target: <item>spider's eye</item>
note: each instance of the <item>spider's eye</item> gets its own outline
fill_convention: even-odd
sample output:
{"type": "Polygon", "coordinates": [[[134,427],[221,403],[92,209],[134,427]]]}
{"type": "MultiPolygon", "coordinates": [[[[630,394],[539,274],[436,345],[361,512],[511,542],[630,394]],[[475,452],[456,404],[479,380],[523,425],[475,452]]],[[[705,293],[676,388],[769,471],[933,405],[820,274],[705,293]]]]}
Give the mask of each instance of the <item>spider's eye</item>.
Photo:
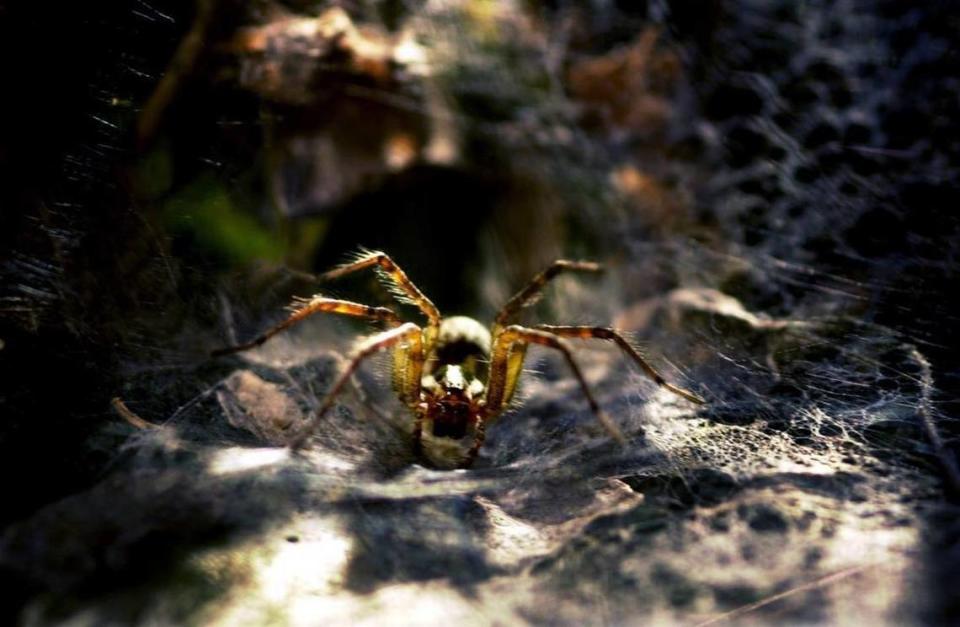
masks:
{"type": "Polygon", "coordinates": [[[468,387],[461,367],[453,365],[447,365],[438,374],[438,381],[443,388],[448,391],[464,391],[468,387]]]}

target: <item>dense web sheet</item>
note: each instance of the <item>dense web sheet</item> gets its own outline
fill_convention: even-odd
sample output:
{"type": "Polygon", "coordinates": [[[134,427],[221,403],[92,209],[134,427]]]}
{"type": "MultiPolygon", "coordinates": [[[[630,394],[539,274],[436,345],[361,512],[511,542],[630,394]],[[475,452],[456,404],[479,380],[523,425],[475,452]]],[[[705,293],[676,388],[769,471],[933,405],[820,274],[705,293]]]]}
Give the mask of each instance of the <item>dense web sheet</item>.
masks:
{"type": "MultiPolygon", "coordinates": [[[[756,603],[760,623],[784,615],[815,621],[891,620],[917,603],[919,504],[936,496],[942,471],[923,422],[944,419],[930,402],[931,376],[917,348],[892,330],[842,316],[784,320],[756,315],[731,298],[706,289],[681,288],[621,310],[621,327],[646,318],[636,330],[672,379],[693,387],[710,400],[701,410],[657,388],[610,347],[585,347],[577,354],[605,406],[631,442],[620,448],[598,428],[563,363],[547,353],[534,352],[523,404],[496,424],[474,470],[453,472],[424,469],[409,448],[410,416],[389,393],[376,365],[361,374],[300,456],[283,449],[288,428],[308,418],[344,360],[309,347],[326,343],[308,329],[231,362],[234,371],[125,445],[124,472],[91,491],[58,504],[8,538],[7,550],[32,552],[32,574],[63,577],[67,586],[102,569],[100,565],[56,570],[50,562],[89,554],[85,542],[37,555],[25,543],[49,516],[79,539],[115,526],[126,531],[110,549],[121,572],[151,533],[176,543],[228,526],[228,544],[189,551],[177,568],[204,583],[201,589],[158,583],[144,612],[174,620],[203,594],[226,595],[201,611],[202,620],[226,624],[241,620],[261,621],[279,611],[294,624],[382,617],[403,605],[414,623],[445,616],[480,624],[493,619],[592,623],[632,621],[636,616],[705,621],[756,603]],[[100,501],[123,504],[91,516],[100,501]],[[592,608],[602,601],[606,613],[599,620],[592,608]]],[[[132,589],[110,607],[88,606],[97,616],[124,615],[141,594],[132,589]]],[[[584,312],[600,289],[583,289],[584,306],[563,305],[584,312]]]]}

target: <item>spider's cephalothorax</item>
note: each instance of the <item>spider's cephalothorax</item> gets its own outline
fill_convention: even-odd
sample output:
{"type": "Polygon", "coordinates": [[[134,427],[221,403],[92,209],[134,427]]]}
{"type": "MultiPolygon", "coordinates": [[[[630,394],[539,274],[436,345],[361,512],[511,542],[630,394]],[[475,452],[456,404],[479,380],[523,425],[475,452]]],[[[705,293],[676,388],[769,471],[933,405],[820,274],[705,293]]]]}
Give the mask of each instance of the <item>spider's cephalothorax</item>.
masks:
{"type": "Polygon", "coordinates": [[[393,350],[393,387],[414,416],[412,435],[415,450],[420,454],[424,437],[453,444],[456,449],[466,440],[470,445],[452,465],[471,466],[484,442],[486,424],[504,411],[514,396],[528,345],[537,344],[559,350],[577,379],[593,413],[614,439],[625,441],[618,428],[599,408],[574,358],[566,338],[613,340],[659,385],[691,401],[704,403],[698,395],[668,383],[616,330],[604,327],[543,325],[527,327],[511,323],[523,308],[535,302],[546,283],[562,271],[599,272],[601,267],[595,263],[558,260],[534,278],[528,286],[513,296],[499,312],[490,330],[471,318],[460,316],[442,318],[434,305],[384,252],[364,252],[357,260],[320,276],[320,280],[332,279],[365,268],[374,267],[400,302],[416,306],[428,320],[424,328],[410,322],[404,323],[393,310],[319,296],[296,301],[288,318],[250,342],[215,351],[214,356],[251,349],[311,315],[321,312],[336,313],[385,323],[389,328],[361,342],[345,371],[338,377],[312,419],[290,440],[294,449],[304,446],[321,417],[330,409],[337,394],[366,357],[389,348],[393,350]]]}

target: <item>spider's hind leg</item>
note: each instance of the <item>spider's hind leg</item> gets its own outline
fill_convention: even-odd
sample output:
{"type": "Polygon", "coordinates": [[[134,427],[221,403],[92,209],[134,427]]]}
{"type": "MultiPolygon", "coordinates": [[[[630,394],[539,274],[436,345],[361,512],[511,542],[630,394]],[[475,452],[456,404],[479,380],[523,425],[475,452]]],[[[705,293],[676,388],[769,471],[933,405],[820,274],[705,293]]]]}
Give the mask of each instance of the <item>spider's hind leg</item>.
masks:
{"type": "Polygon", "coordinates": [[[522,369],[522,364],[526,348],[530,344],[536,344],[552,348],[561,352],[579,383],[593,413],[610,436],[622,444],[627,442],[619,429],[611,419],[601,410],[576,361],[568,344],[562,337],[545,330],[512,325],[501,330],[494,339],[491,355],[490,372],[486,393],[487,415],[494,416],[502,412],[509,401],[522,369]]]}
{"type": "Polygon", "coordinates": [[[638,350],[617,331],[609,327],[538,325],[534,328],[562,337],[567,337],[581,339],[600,339],[612,341],[618,345],[633,361],[637,363],[647,376],[660,386],[679,396],[698,404],[706,404],[705,400],[696,394],[667,382],[661,374],[642,356],[638,350]]]}
{"type": "Polygon", "coordinates": [[[511,322],[520,311],[536,302],[547,283],[563,272],[573,271],[578,272],[589,272],[596,273],[602,271],[602,266],[594,262],[574,261],[561,259],[555,261],[543,271],[536,275],[527,286],[510,298],[497,315],[495,319],[495,328],[501,328],[511,322]]]}

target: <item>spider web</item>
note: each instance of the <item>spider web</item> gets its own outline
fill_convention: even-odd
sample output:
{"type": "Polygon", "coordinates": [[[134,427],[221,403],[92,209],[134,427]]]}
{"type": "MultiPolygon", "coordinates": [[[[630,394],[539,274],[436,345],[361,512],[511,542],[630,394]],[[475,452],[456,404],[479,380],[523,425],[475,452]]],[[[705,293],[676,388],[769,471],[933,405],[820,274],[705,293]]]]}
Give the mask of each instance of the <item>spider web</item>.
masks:
{"type": "MultiPolygon", "coordinates": [[[[508,218],[478,230],[482,257],[471,262],[483,321],[527,278],[557,256],[603,259],[609,267],[604,278],[560,277],[524,320],[560,324],[611,324],[631,335],[667,379],[709,399],[700,409],[656,386],[613,346],[578,341],[576,356],[602,405],[629,438],[625,448],[607,439],[562,360],[547,350],[531,349],[521,402],[493,425],[475,468],[452,472],[427,468],[409,450],[410,417],[389,391],[387,358],[361,369],[301,456],[283,448],[290,427],[310,420],[362,328],[349,322],[315,321],[273,339],[257,351],[217,362],[204,359],[220,328],[253,334],[277,320],[290,292],[310,293],[304,278],[276,268],[244,269],[211,295],[210,270],[184,252],[132,251],[146,269],[107,322],[122,328],[112,389],[147,426],[138,430],[110,416],[84,441],[107,459],[94,481],[7,528],[1,544],[3,570],[28,583],[27,612],[40,623],[78,617],[94,622],[345,623],[376,621],[567,624],[708,623],[733,617],[745,623],[898,623],[955,617],[949,589],[957,564],[955,509],[943,496],[957,489],[955,313],[944,303],[956,277],[956,217],[938,214],[936,193],[957,178],[951,152],[932,135],[907,148],[897,144],[897,130],[920,119],[957,119],[931,84],[913,106],[895,98],[948,68],[933,10],[903,13],[891,4],[813,3],[802,11],[758,2],[729,2],[706,34],[669,3],[652,2],[628,16],[613,8],[583,14],[573,2],[539,16],[549,27],[543,41],[522,35],[531,24],[513,4],[478,17],[459,4],[428,3],[412,12],[431,45],[442,84],[462,106],[468,139],[497,152],[517,181],[541,181],[539,196],[516,203],[534,226],[508,218]],[[559,47],[598,57],[630,48],[639,29],[652,23],[676,51],[685,71],[669,101],[675,116],[639,131],[585,126],[562,83],[559,47]],[[840,139],[822,145],[810,138],[821,118],[838,119],[840,139]],[[788,41],[796,58],[763,69],[759,61],[778,52],[775,40],[788,41]],[[907,61],[895,71],[865,70],[869,60],[903,54],[907,61]],[[170,312],[119,324],[133,303],[170,312]],[[578,20],[605,46],[576,48],[578,20]],[[830,104],[804,109],[793,101],[805,88],[830,104]],[[850,111],[839,106],[844,90],[867,95],[850,111]],[[873,133],[868,141],[845,136],[856,122],[873,133]],[[551,239],[545,221],[563,223],[565,232],[551,239]],[[491,44],[491,23],[508,33],[491,44]],[[928,34],[903,44],[912,31],[928,34]]],[[[42,329],[62,301],[88,304],[99,283],[66,285],[58,255],[74,260],[82,236],[107,225],[57,208],[41,230],[72,245],[14,253],[2,266],[11,290],[3,302],[42,329]]],[[[67,312],[84,337],[94,337],[91,319],[67,312]]],[[[645,121],[659,115],[657,102],[643,100],[645,121]]],[[[220,144],[208,158],[230,162],[220,144]]],[[[101,280],[124,286],[125,271],[101,280]]]]}

